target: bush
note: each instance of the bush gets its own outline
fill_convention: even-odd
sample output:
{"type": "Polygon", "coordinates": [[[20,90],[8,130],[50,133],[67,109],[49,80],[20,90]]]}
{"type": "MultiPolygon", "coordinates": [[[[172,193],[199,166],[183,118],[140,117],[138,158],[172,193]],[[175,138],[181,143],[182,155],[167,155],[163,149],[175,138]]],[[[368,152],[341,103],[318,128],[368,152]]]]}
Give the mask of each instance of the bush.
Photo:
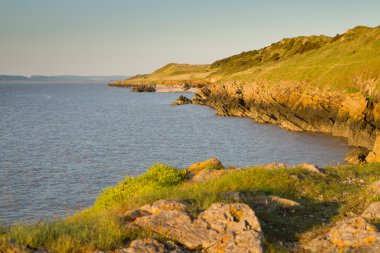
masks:
{"type": "Polygon", "coordinates": [[[163,164],[158,164],[153,165],[146,173],[141,175],[137,177],[127,177],[120,183],[114,187],[109,187],[103,190],[100,194],[96,201],[94,206],[95,208],[104,207],[110,207],[117,203],[121,203],[127,200],[132,197],[149,192],[158,192],[166,188],[176,185],[180,183],[185,179],[186,175],[186,170],[177,170],[176,168],[163,164]]]}

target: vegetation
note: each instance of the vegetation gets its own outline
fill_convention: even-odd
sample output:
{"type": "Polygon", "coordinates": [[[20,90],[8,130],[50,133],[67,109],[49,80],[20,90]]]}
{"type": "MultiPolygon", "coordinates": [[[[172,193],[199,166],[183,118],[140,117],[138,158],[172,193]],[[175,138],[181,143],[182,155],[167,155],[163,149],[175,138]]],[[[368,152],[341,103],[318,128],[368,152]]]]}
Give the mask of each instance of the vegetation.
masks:
{"type": "Polygon", "coordinates": [[[370,95],[380,89],[380,26],[372,28],[359,26],[349,30],[345,33],[334,37],[320,36],[304,36],[284,39],[267,47],[235,55],[215,62],[210,65],[169,64],[158,70],[148,75],[132,78],[124,82],[133,83],[149,82],[154,83],[172,83],[176,81],[204,79],[213,83],[222,83],[230,81],[257,82],[265,83],[269,85],[276,85],[282,82],[300,83],[324,89],[349,91],[358,90],[370,95]]]}
{"type": "Polygon", "coordinates": [[[271,169],[259,167],[251,167],[223,175],[219,177],[199,182],[193,182],[186,179],[186,170],[179,170],[163,164],[155,164],[144,174],[134,178],[128,177],[114,187],[108,188],[101,192],[93,207],[66,219],[27,225],[18,224],[2,230],[0,252],[13,243],[35,249],[49,249],[54,252],[65,252],[88,251],[98,249],[111,249],[119,247],[136,238],[151,237],[159,239],[154,233],[137,229],[126,228],[118,216],[128,210],[134,209],[157,200],[166,198],[183,200],[191,204],[193,215],[197,214],[215,202],[229,202],[234,201],[222,193],[233,191],[243,192],[245,197],[241,200],[253,208],[262,224],[266,240],[265,244],[268,252],[287,252],[286,245],[295,241],[308,240],[323,231],[333,222],[342,218],[351,213],[360,213],[369,202],[378,200],[380,196],[366,196],[366,186],[372,182],[380,179],[380,164],[369,164],[353,166],[329,167],[324,169],[325,176],[298,168],[282,169],[271,169]],[[274,195],[298,201],[304,208],[282,209],[271,209],[254,201],[256,195],[274,195]]]}

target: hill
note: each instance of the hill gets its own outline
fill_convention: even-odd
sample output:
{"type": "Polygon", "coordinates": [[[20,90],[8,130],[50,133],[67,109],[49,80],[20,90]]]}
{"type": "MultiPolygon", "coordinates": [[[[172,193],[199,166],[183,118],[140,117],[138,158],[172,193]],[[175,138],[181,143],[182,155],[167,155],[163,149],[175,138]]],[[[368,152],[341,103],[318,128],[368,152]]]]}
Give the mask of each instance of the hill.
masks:
{"type": "Polygon", "coordinates": [[[230,81],[239,81],[246,82],[263,81],[270,85],[275,85],[280,82],[304,82],[315,87],[326,88],[332,90],[345,90],[349,91],[365,89],[366,84],[379,89],[380,59],[380,26],[371,28],[362,26],[358,26],[334,37],[322,36],[303,36],[291,38],[286,38],[265,48],[241,53],[227,58],[216,61],[210,65],[169,64],[147,75],[133,77],[117,84],[157,84],[178,82],[223,83],[230,81]]]}

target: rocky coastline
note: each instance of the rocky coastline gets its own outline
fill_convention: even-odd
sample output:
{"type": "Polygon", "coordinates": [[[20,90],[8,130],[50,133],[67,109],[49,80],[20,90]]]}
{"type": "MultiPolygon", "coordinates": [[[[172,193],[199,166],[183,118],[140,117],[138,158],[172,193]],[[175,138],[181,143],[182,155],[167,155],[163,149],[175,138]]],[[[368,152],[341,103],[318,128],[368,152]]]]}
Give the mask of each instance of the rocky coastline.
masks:
{"type": "Polygon", "coordinates": [[[353,154],[369,162],[379,162],[380,148],[380,139],[378,135],[380,124],[380,105],[359,92],[349,94],[336,92],[329,92],[310,89],[301,85],[278,85],[272,88],[263,87],[258,83],[244,84],[236,82],[231,83],[211,85],[201,88],[191,101],[192,104],[206,105],[215,109],[217,115],[226,116],[248,117],[259,123],[270,123],[291,131],[307,131],[324,133],[346,138],[349,145],[357,148],[353,154]]]}

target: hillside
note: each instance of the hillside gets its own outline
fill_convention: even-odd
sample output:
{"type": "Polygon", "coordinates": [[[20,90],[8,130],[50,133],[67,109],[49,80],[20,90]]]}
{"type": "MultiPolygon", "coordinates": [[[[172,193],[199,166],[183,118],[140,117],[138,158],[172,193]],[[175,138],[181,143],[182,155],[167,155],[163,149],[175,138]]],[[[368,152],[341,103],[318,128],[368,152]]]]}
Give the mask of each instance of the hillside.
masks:
{"type": "Polygon", "coordinates": [[[198,65],[182,64],[170,63],[155,71],[150,74],[144,75],[137,75],[126,80],[113,82],[111,85],[113,86],[134,85],[144,85],[149,84],[160,85],[160,84],[169,86],[176,85],[181,85],[185,82],[191,84],[209,84],[211,83],[208,77],[215,70],[211,69],[211,65],[198,65]]]}
{"type": "Polygon", "coordinates": [[[229,116],[249,117],[260,123],[270,123],[292,131],[308,131],[325,133],[346,138],[351,146],[365,148],[357,154],[370,162],[380,162],[380,25],[374,28],[359,26],[334,37],[318,36],[287,38],[262,49],[246,52],[217,61],[209,65],[170,64],[148,75],[139,76],[112,84],[114,86],[128,87],[145,85],[156,86],[160,84],[184,87],[202,87],[191,101],[184,99],[173,104],[191,103],[210,106],[215,109],[218,115],[229,116]]]}
{"type": "Polygon", "coordinates": [[[231,81],[241,81],[246,82],[263,81],[271,85],[286,81],[293,81],[306,83],[315,87],[326,88],[332,90],[343,90],[352,91],[365,89],[366,84],[379,89],[380,59],[380,25],[374,28],[359,26],[334,37],[322,36],[303,36],[291,38],[286,38],[265,48],[241,53],[215,62],[210,65],[169,64],[148,75],[139,76],[123,81],[118,82],[118,84],[139,84],[144,83],[155,84],[183,82],[207,82],[215,83],[231,81]]]}

